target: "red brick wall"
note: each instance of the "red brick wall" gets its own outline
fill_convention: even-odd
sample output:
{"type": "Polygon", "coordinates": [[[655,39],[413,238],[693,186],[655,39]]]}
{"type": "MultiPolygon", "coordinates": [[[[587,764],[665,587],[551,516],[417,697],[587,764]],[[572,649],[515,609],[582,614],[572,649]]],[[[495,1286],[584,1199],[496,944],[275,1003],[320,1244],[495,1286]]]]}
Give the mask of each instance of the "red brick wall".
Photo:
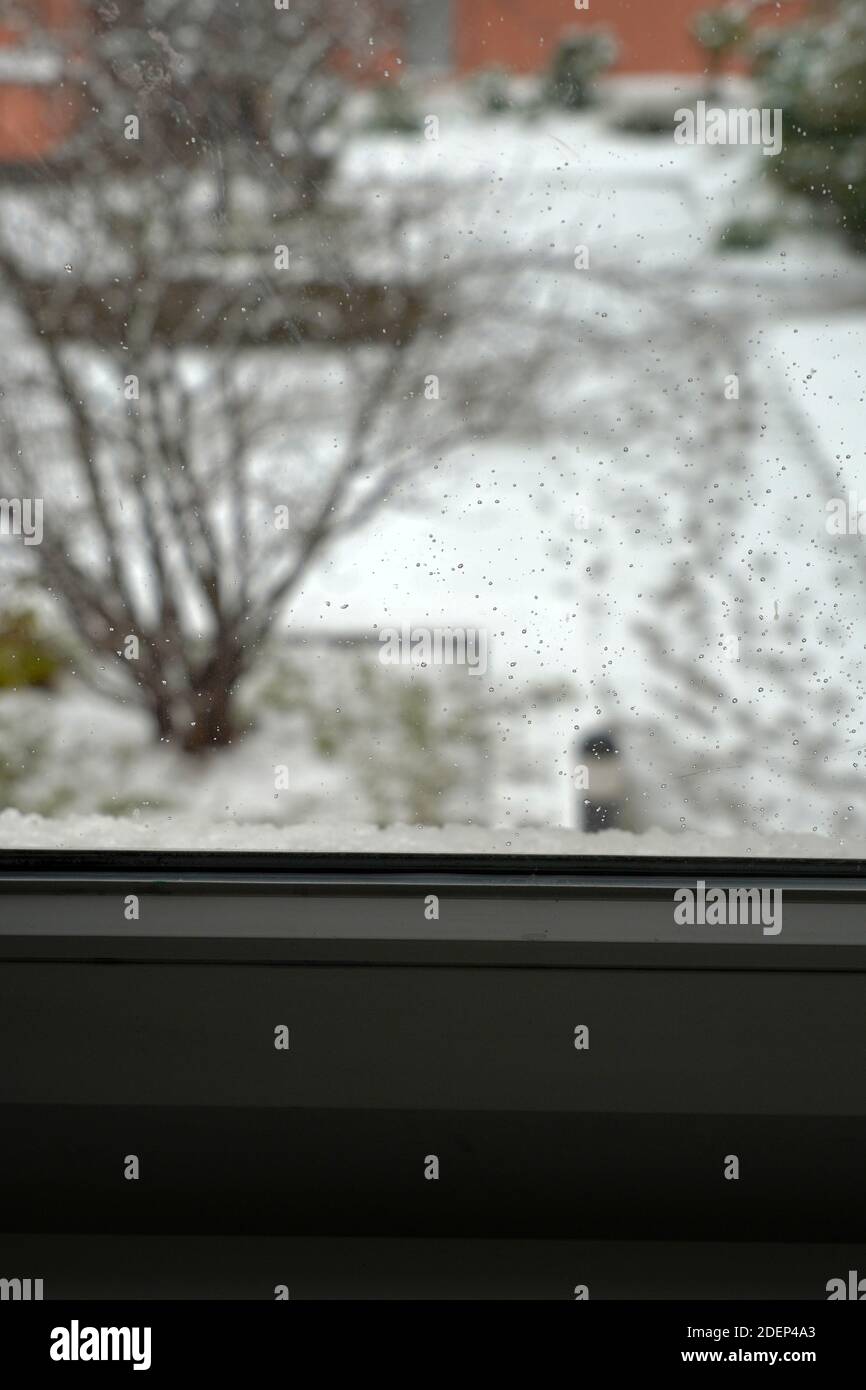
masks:
{"type": "Polygon", "coordinates": [[[0,163],[27,163],[49,155],[58,148],[76,124],[78,105],[63,89],[37,88],[3,84],[0,88],[0,163]]]}
{"type": "MultiPolygon", "coordinates": [[[[619,41],[620,57],[615,71],[627,73],[700,73],[706,66],[704,54],[690,36],[690,23],[696,14],[712,7],[716,0],[590,0],[589,10],[575,10],[573,0],[453,0],[456,18],[455,46],[458,70],[464,72],[495,64],[520,72],[530,72],[546,66],[559,36],[569,28],[602,26],[611,29],[619,41]]],[[[762,22],[772,22],[777,8],[769,3],[761,15],[762,22]]],[[[785,15],[790,15],[794,7],[785,6],[785,15]]]]}
{"type": "MultiPolygon", "coordinates": [[[[460,74],[494,64],[522,73],[546,68],[559,37],[570,28],[603,26],[613,31],[619,41],[620,56],[616,71],[627,73],[698,73],[705,68],[705,57],[690,36],[690,22],[698,12],[711,6],[716,0],[590,0],[589,11],[574,9],[574,0],[452,0],[454,61],[460,74]]],[[[0,83],[0,163],[25,162],[52,154],[75,126],[80,109],[73,95],[60,88],[0,83]]],[[[400,28],[400,0],[382,0],[382,40],[370,55],[344,54],[339,66],[357,81],[398,75],[402,69],[396,60],[400,28]]],[[[71,45],[83,41],[79,0],[28,0],[41,23],[66,32],[71,45]]],[[[29,41],[26,30],[0,26],[0,47],[29,41]]],[[[775,17],[776,6],[768,2],[760,17],[770,23],[775,17]]],[[[793,4],[784,8],[783,20],[796,9],[793,4]]]]}
{"type": "MultiPolygon", "coordinates": [[[[50,155],[76,125],[79,107],[75,98],[61,87],[23,85],[16,83],[2,83],[0,87],[0,163],[23,163],[50,155]]],[[[0,27],[0,45],[4,48],[37,43],[39,26],[65,31],[71,43],[80,39],[80,13],[76,0],[30,0],[30,9],[35,12],[36,25],[28,32],[27,28],[0,27]]]]}

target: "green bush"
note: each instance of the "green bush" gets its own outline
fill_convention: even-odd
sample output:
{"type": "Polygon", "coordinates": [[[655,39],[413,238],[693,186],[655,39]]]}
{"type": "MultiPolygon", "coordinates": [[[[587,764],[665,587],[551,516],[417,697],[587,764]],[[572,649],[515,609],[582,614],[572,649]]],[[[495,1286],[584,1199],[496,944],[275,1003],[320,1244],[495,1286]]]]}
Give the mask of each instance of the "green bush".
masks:
{"type": "Polygon", "coordinates": [[[639,136],[670,138],[676,123],[675,114],[677,109],[685,105],[682,100],[652,97],[639,101],[634,101],[613,111],[610,118],[610,124],[612,128],[624,134],[639,136]]]}
{"type": "Polygon", "coordinates": [[[440,825],[474,805],[477,815],[483,802],[484,770],[490,758],[488,710],[476,683],[460,666],[429,671],[387,668],[380,662],[377,650],[363,645],[329,653],[327,660],[302,660],[288,656],[276,661],[266,681],[259,684],[255,697],[256,705],[298,716],[304,731],[297,734],[324,759],[349,772],[363,800],[366,815],[378,825],[404,823],[440,825]]]}
{"type": "Polygon", "coordinates": [[[545,85],[544,94],[548,104],[571,111],[582,110],[592,103],[596,79],[615,61],[617,54],[616,41],[607,30],[598,28],[584,31],[574,31],[564,36],[556,49],[545,85]]]}
{"type": "Polygon", "coordinates": [[[396,82],[383,82],[374,89],[372,110],[366,124],[368,130],[380,133],[403,134],[416,134],[423,128],[423,121],[411,94],[403,83],[396,82]]]}
{"type": "Polygon", "coordinates": [[[784,28],[755,33],[752,45],[753,72],[759,85],[759,104],[783,111],[783,146],[770,171],[785,187],[815,204],[858,252],[866,252],[866,7],[861,0],[831,0],[831,4],[813,5],[804,20],[784,28]]]}
{"type": "Polygon", "coordinates": [[[762,250],[772,243],[777,230],[775,222],[769,219],[754,219],[743,218],[734,220],[725,226],[719,234],[719,245],[721,250],[730,252],[762,250]]]}
{"type": "Polygon", "coordinates": [[[41,632],[34,614],[27,610],[0,615],[0,689],[42,688],[46,689],[54,687],[65,665],[65,660],[55,644],[41,632]]]}

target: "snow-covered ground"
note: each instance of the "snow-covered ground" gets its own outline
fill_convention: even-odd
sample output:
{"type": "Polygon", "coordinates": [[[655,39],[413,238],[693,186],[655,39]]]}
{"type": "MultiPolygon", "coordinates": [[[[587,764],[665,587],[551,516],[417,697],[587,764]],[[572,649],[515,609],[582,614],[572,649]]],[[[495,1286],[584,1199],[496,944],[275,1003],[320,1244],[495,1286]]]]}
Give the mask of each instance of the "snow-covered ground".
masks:
{"type": "Polygon", "coordinates": [[[491,633],[492,681],[518,690],[540,674],[570,682],[575,697],[536,722],[538,779],[532,787],[499,786],[497,804],[520,818],[574,824],[575,733],[615,723],[631,769],[642,825],[730,831],[733,826],[846,834],[864,815],[856,738],[839,740],[834,755],[842,781],[825,778],[831,727],[841,717],[858,726],[863,645],[854,634],[865,596],[858,537],[840,546],[825,530],[825,503],[865,474],[857,421],[863,406],[862,364],[866,363],[866,266],[821,236],[792,232],[763,252],[719,255],[717,231],[760,200],[761,157],[752,151],[698,149],[612,133],[603,115],[547,117],[537,123],[442,121],[438,142],[387,139],[359,144],[347,153],[343,177],[350,183],[398,178],[466,183],[471,216],[461,239],[561,259],[557,290],[593,294],[623,320],[623,358],[598,368],[579,352],[551,387],[545,436],[476,447],[440,469],[435,504],[417,514],[384,511],[362,546],[338,548],[308,584],[291,620],[327,625],[336,595],[350,594],[351,621],[362,627],[409,613],[420,622],[459,618],[491,633]],[[607,449],[585,445],[569,371],[580,403],[614,400],[607,449]],[[729,371],[754,398],[747,433],[723,435],[741,405],[722,396],[729,371]],[[714,688],[704,710],[693,690],[695,645],[714,688]],[[591,277],[604,273],[634,287],[625,305],[591,277]],[[589,246],[590,268],[576,273],[569,260],[576,245],[589,246]],[[686,564],[684,602],[670,593],[678,564],[686,564]],[[652,317],[682,314],[665,339],[652,317]],[[655,641],[640,645],[636,625],[654,628],[655,641]],[[711,408],[718,424],[703,438],[699,427],[711,408]],[[662,356],[654,381],[645,381],[657,346],[662,356]],[[649,418],[634,425],[628,415],[635,401],[649,418]],[[574,520],[581,507],[590,519],[582,530],[574,520]],[[802,646],[812,665],[804,685],[802,646]]]}

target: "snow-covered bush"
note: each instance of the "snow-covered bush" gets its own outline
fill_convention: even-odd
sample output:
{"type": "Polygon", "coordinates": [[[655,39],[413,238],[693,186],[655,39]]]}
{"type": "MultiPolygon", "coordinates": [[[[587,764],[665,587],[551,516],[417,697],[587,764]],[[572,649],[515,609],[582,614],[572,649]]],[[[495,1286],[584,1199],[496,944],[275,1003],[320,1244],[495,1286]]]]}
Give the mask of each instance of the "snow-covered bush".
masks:
{"type": "Polygon", "coordinates": [[[368,130],[385,134],[414,135],[423,128],[423,117],[406,82],[388,81],[377,85],[372,94],[372,103],[366,126],[368,130]]]}
{"type": "Polygon", "coordinates": [[[739,4],[730,4],[699,13],[692,23],[691,31],[695,40],[707,56],[707,68],[710,90],[715,89],[725,64],[749,36],[749,11],[747,6],[739,4]]]}
{"type": "Polygon", "coordinates": [[[477,108],[485,115],[500,115],[514,110],[517,105],[514,89],[513,77],[504,67],[493,65],[478,72],[474,77],[471,84],[472,95],[477,108]]]}
{"type": "Polygon", "coordinates": [[[544,98],[551,105],[573,111],[584,109],[592,103],[596,81],[601,74],[615,62],[617,55],[616,41],[610,31],[600,28],[585,30],[575,30],[566,34],[560,41],[553,58],[544,89],[544,98]]]}

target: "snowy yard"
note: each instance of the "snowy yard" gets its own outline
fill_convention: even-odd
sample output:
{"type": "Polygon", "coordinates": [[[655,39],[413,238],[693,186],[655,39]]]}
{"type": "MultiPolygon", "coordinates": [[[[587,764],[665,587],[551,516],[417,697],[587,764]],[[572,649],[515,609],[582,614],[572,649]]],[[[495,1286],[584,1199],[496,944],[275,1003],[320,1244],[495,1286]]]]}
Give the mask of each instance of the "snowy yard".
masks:
{"type": "MultiPolygon", "coordinates": [[[[446,833],[405,825],[414,818],[461,824],[457,848],[575,846],[577,740],[599,728],[616,728],[629,781],[633,831],[661,831],[643,842],[613,831],[590,844],[616,853],[686,849],[703,834],[733,854],[772,835],[776,853],[853,853],[866,836],[862,765],[864,539],[827,533],[826,503],[866,487],[861,431],[866,357],[866,264],[835,243],[792,226],[764,251],[722,253],[718,232],[762,197],[760,156],[749,150],[680,148],[670,139],[617,134],[604,112],[484,119],[444,110],[437,139],[359,134],[342,153],[334,199],[380,206],[382,220],[415,189],[432,211],[407,231],[358,248],[358,264],[380,278],[402,269],[446,278],[479,263],[488,295],[446,349],[422,364],[447,402],[452,369],[463,353],[530,352],[553,309],[572,326],[523,400],[504,436],[474,440],[396,488],[363,529],[333,543],[286,609],[255,690],[253,727],[236,745],[197,763],[152,744],[142,718],[64,678],[57,690],[3,693],[0,706],[5,762],[1,843],[343,848],[367,845],[365,826],[394,825],[390,846],[450,844],[446,833]],[[377,631],[404,623],[470,627],[488,634],[490,661],[484,680],[444,684],[442,671],[398,675],[438,712],[414,753],[374,681],[377,631]],[[372,643],[372,663],[327,643],[346,632],[372,643]],[[299,642],[308,642],[306,693],[290,698],[299,642]],[[261,685],[286,689],[288,698],[261,698],[261,685]],[[451,726],[441,709],[452,701],[462,713],[451,726]],[[730,376],[738,378],[739,398],[725,398],[730,376]],[[334,713],[337,733],[312,716],[334,713]],[[287,787],[278,786],[277,767],[291,768],[287,787]]],[[[313,349],[270,355],[268,386],[311,401],[307,443],[310,459],[325,458],[345,405],[330,354],[313,349]]]]}

